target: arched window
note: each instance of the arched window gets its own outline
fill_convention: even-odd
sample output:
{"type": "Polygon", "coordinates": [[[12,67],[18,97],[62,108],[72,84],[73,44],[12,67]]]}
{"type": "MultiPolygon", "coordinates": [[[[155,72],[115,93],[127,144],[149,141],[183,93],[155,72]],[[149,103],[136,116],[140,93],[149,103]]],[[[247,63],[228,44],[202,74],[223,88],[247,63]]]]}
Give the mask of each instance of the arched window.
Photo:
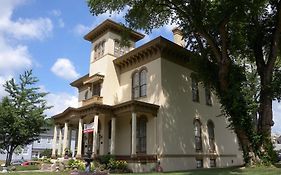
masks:
{"type": "Polygon", "coordinates": [[[216,151],[215,150],[215,139],[214,128],[214,124],[210,119],[207,124],[208,131],[209,141],[209,146],[210,146],[209,150],[212,152],[216,151]]]}
{"type": "Polygon", "coordinates": [[[132,75],[132,91],[133,99],[138,98],[140,93],[139,87],[140,89],[139,84],[139,74],[140,73],[136,72],[132,75]]]}
{"type": "Polygon", "coordinates": [[[147,80],[147,71],[148,70],[144,69],[140,72],[140,96],[142,97],[147,95],[147,82],[146,84],[147,80]]]}
{"type": "Polygon", "coordinates": [[[144,116],[141,117],[137,119],[136,137],[136,151],[137,153],[141,153],[145,154],[146,152],[146,128],[147,118],[144,116]]]}
{"type": "Polygon", "coordinates": [[[147,70],[148,69],[144,68],[139,72],[137,71],[132,74],[132,99],[135,99],[141,97],[145,97],[147,94],[147,70]]]}
{"type": "Polygon", "coordinates": [[[199,120],[197,118],[194,122],[194,127],[195,143],[195,147],[196,151],[202,151],[202,144],[201,129],[201,124],[199,120]]]}

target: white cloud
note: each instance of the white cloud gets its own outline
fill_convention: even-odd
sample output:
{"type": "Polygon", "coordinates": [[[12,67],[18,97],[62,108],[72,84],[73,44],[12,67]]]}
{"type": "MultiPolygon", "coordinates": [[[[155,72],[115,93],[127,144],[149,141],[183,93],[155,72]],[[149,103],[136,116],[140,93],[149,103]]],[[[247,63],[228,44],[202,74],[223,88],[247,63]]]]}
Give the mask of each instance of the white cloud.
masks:
{"type": "Polygon", "coordinates": [[[10,18],[8,18],[3,20],[0,23],[0,32],[6,34],[10,35],[9,36],[19,40],[22,39],[37,39],[41,40],[50,35],[53,28],[52,21],[48,18],[28,19],[19,18],[17,21],[13,21],[12,22],[10,18]]]}
{"type": "Polygon", "coordinates": [[[22,5],[29,1],[25,0],[9,0],[5,1],[1,1],[0,12],[0,97],[6,94],[3,89],[2,84],[7,80],[13,77],[24,70],[32,68],[33,62],[32,57],[29,51],[28,46],[20,43],[21,39],[34,39],[41,40],[49,36],[52,32],[53,27],[52,22],[49,18],[44,18],[40,17],[36,19],[26,18],[12,18],[14,11],[18,6],[22,5]]]}
{"type": "Polygon", "coordinates": [[[74,27],[74,32],[79,35],[85,35],[87,33],[91,30],[91,27],[83,25],[84,24],[79,24],[74,27]]]}
{"type": "Polygon", "coordinates": [[[52,108],[46,111],[46,115],[49,117],[53,116],[54,115],[58,114],[62,112],[69,107],[78,107],[78,99],[76,94],[74,95],[73,95],[66,93],[62,92],[60,93],[51,93],[46,96],[47,103],[49,106],[53,106],[52,108]]]}
{"type": "Polygon", "coordinates": [[[66,58],[58,58],[57,60],[52,67],[51,70],[54,74],[62,78],[70,80],[77,78],[78,78],[79,74],[76,72],[75,68],[70,60],[66,58]]]}
{"type": "Polygon", "coordinates": [[[119,13],[112,13],[112,14],[108,11],[105,13],[98,16],[90,26],[88,26],[81,24],[77,24],[74,28],[74,33],[80,36],[83,35],[87,34],[87,33],[102,22],[107,19],[111,19],[115,21],[122,22],[124,22],[124,17],[126,10],[127,12],[127,7],[126,9],[119,13]]]}
{"type": "Polygon", "coordinates": [[[0,35],[0,75],[9,75],[13,74],[13,73],[24,69],[28,69],[30,68],[32,64],[32,60],[29,52],[27,46],[22,45],[12,46],[7,43],[0,35]]]}
{"type": "MultiPolygon", "coordinates": [[[[49,106],[54,106],[50,109],[45,111],[45,114],[49,117],[53,116],[62,112],[69,107],[72,107],[77,108],[78,106],[78,95],[76,94],[71,94],[63,92],[59,92],[57,93],[51,93],[47,94],[46,99],[48,107],[49,106]]],[[[44,85],[40,85],[40,92],[48,92],[44,85]]]]}
{"type": "Polygon", "coordinates": [[[61,16],[61,11],[57,9],[54,9],[50,11],[49,14],[50,14],[57,17],[61,16]]]}

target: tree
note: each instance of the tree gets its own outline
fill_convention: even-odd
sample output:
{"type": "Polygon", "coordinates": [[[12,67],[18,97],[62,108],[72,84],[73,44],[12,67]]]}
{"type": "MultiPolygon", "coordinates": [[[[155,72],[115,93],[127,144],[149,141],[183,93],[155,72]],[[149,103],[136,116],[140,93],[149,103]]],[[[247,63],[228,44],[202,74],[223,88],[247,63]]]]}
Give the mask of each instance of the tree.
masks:
{"type": "Polygon", "coordinates": [[[119,12],[129,7],[125,17],[126,21],[131,28],[138,29],[142,29],[148,32],[155,28],[171,22],[177,23],[182,30],[187,43],[187,47],[194,56],[194,67],[203,81],[210,84],[215,91],[231,124],[230,125],[237,135],[237,137],[243,148],[244,158],[245,162],[251,164],[265,160],[266,161],[272,161],[271,151],[272,145],[270,141],[271,127],[273,125],[272,116],[272,100],[276,97],[280,96],[280,88],[278,88],[278,83],[273,83],[273,76],[278,81],[278,72],[274,71],[276,67],[276,62],[280,54],[281,4],[281,0],[255,0],[251,1],[235,0],[183,0],[185,1],[176,0],[88,0],[88,4],[90,11],[93,15],[97,15],[107,12],[119,12]],[[257,73],[259,78],[258,82],[260,89],[257,89],[256,95],[251,98],[246,94],[247,80],[246,69],[239,63],[245,58],[250,59],[249,63],[256,66],[257,73]],[[250,104],[254,104],[256,100],[258,107],[257,123],[257,127],[253,126],[253,109],[250,104]]]}
{"type": "Polygon", "coordinates": [[[12,155],[16,148],[20,146],[24,146],[29,144],[38,139],[39,134],[46,130],[44,126],[45,124],[44,117],[45,119],[44,110],[51,108],[46,105],[46,100],[43,99],[47,93],[38,92],[39,88],[33,86],[38,80],[37,78],[32,76],[32,71],[27,71],[23,73],[25,74],[19,76],[19,84],[16,83],[15,79],[11,79],[4,84],[5,90],[8,92],[9,96],[3,98],[0,104],[0,149],[4,150],[7,153],[5,166],[9,166],[12,159],[12,155]]]}

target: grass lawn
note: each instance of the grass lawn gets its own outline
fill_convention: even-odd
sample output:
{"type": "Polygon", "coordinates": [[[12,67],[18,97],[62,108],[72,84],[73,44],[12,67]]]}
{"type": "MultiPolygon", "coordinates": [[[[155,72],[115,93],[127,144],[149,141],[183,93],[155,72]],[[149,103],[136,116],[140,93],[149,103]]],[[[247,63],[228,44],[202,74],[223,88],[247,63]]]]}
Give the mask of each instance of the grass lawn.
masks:
{"type": "MultiPolygon", "coordinates": [[[[239,168],[235,168],[217,169],[210,169],[198,170],[194,170],[183,172],[161,173],[145,173],[145,174],[146,175],[162,175],[160,174],[169,175],[274,175],[281,174],[281,168],[269,168],[259,167],[257,168],[247,168],[243,169],[239,168]]],[[[23,172],[18,173],[14,172],[15,173],[9,173],[9,175],[55,175],[67,175],[71,174],[67,172],[51,173],[47,172],[46,173],[32,172],[27,172],[23,173],[23,172]]],[[[135,175],[139,175],[141,174],[134,174],[135,175]]],[[[142,174],[140,175],[144,175],[144,174],[142,174]]]]}

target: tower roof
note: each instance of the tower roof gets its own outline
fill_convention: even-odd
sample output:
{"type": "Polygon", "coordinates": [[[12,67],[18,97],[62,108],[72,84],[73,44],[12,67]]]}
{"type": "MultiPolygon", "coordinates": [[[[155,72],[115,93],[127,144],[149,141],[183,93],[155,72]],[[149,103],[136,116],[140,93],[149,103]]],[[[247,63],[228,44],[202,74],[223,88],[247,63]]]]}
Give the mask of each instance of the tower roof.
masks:
{"type": "Polygon", "coordinates": [[[130,39],[134,40],[135,42],[140,40],[140,39],[144,38],[144,35],[136,31],[130,29],[116,22],[109,19],[107,19],[96,27],[94,29],[84,36],[84,39],[90,41],[90,42],[97,38],[104,33],[108,31],[111,31],[117,33],[124,32],[122,31],[128,30],[129,32],[130,39]]]}

